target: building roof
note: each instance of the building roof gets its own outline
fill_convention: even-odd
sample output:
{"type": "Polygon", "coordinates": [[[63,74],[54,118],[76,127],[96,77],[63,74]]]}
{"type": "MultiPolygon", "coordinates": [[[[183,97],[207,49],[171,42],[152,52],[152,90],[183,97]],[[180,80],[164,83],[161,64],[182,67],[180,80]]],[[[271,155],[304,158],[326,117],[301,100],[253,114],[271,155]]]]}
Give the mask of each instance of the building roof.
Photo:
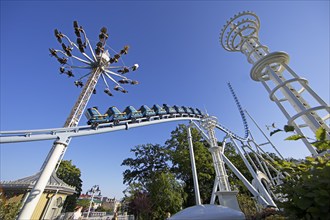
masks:
{"type": "MultiPolygon", "coordinates": [[[[1,187],[5,190],[30,190],[32,189],[39,178],[40,174],[40,172],[37,173],[37,174],[20,179],[12,181],[0,181],[0,183],[1,187]]],[[[60,190],[57,192],[70,195],[76,193],[75,188],[75,187],[69,185],[65,183],[65,182],[58,178],[55,172],[54,171],[50,178],[45,189],[45,191],[53,191],[60,190]]]]}

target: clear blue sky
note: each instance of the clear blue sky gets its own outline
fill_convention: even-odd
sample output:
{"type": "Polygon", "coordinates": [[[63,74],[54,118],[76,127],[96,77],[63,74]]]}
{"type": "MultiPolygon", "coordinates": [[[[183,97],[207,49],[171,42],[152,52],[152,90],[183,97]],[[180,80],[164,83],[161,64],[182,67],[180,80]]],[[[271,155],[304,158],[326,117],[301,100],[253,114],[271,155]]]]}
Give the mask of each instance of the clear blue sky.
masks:
{"type": "MultiPolygon", "coordinates": [[[[100,92],[92,97],[88,106],[98,106],[102,112],[113,105],[122,110],[129,105],[138,107],[144,104],[150,105],[164,103],[206,108],[209,114],[217,117],[220,123],[240,134],[244,134],[241,120],[238,111],[227,87],[227,82],[231,82],[243,107],[247,109],[263,129],[274,122],[282,126],[287,122],[275,104],[271,102],[263,86],[251,79],[249,75],[251,67],[243,54],[226,52],[221,46],[218,39],[220,30],[227,20],[240,11],[248,10],[256,12],[261,21],[260,41],[272,51],[286,51],[291,57],[290,65],[299,75],[308,79],[311,87],[327,102],[329,102],[329,1],[163,1],[159,2],[139,1],[1,1],[1,130],[40,129],[62,127],[80,92],[73,84],[74,79],[60,75],[58,62],[49,56],[48,48],[60,48],[53,34],[55,28],[74,38],[72,23],[75,19],[83,26],[92,42],[97,43],[99,31],[102,26],[107,26],[110,36],[108,43],[113,48],[119,50],[128,43],[131,47],[129,53],[124,59],[126,64],[139,63],[140,69],[129,76],[141,83],[137,86],[127,86],[129,94],[118,94],[111,98],[100,92]]],[[[119,166],[124,158],[133,156],[129,149],[139,144],[154,143],[164,144],[177,124],[171,123],[112,133],[73,139],[65,156],[81,169],[84,192],[94,184],[99,184],[104,196],[120,198],[125,187],[122,183],[122,172],[127,168],[119,166]]],[[[34,174],[39,170],[52,145],[52,141],[36,142],[1,145],[0,180],[13,180],[34,174]]],[[[293,143],[283,141],[286,135],[277,135],[271,139],[286,157],[302,158],[309,153],[301,142],[293,143]]],[[[256,138],[261,138],[251,122],[251,129],[256,138]]],[[[80,124],[84,125],[87,120],[83,117],[80,124]]],[[[217,138],[222,139],[223,134],[219,133],[217,138]]]]}

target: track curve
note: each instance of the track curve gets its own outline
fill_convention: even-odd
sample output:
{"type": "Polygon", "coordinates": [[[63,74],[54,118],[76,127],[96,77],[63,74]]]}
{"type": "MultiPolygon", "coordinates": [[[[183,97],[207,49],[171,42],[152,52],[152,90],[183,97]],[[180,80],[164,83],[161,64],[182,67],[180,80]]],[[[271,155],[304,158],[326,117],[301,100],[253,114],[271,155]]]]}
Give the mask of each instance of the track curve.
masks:
{"type": "Polygon", "coordinates": [[[233,97],[240,114],[241,118],[243,123],[245,136],[241,139],[247,140],[249,136],[249,129],[245,114],[242,108],[237,96],[236,95],[234,90],[230,83],[227,83],[228,86],[231,93],[233,97]]]}
{"type": "Polygon", "coordinates": [[[190,117],[175,117],[171,118],[170,117],[166,118],[158,119],[147,121],[143,121],[144,117],[134,123],[130,120],[124,121],[116,125],[113,122],[102,124],[95,128],[92,128],[92,126],[79,126],[71,128],[62,128],[46,129],[30,130],[10,131],[6,131],[0,132],[0,143],[8,143],[25,142],[45,140],[51,140],[58,139],[64,137],[76,137],[90,135],[112,132],[120,130],[125,130],[133,128],[151,125],[155,124],[164,123],[175,121],[200,121],[202,118],[190,117]]]}
{"type": "MultiPolygon", "coordinates": [[[[89,125],[83,126],[79,126],[71,128],[58,128],[44,129],[28,130],[6,131],[0,131],[0,144],[9,143],[26,142],[48,140],[53,140],[71,137],[75,137],[91,135],[117,131],[151,125],[176,121],[199,121],[208,116],[203,116],[203,118],[193,117],[179,117],[157,118],[150,120],[143,118],[134,122],[130,120],[123,121],[119,124],[115,125],[113,122],[102,124],[95,128],[89,125]]],[[[245,137],[241,137],[233,132],[229,129],[219,123],[216,126],[216,128],[231,136],[236,139],[243,141],[248,139],[245,137]]]]}

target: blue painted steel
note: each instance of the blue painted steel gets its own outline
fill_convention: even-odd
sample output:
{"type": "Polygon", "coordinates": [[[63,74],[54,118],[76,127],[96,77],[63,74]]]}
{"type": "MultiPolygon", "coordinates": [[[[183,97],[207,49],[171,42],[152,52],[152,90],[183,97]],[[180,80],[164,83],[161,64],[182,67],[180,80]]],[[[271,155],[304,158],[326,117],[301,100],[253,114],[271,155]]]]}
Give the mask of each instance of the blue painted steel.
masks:
{"type": "Polygon", "coordinates": [[[141,111],[136,110],[133,106],[127,106],[124,111],[126,113],[127,117],[127,119],[134,119],[143,117],[143,113],[142,115],[141,111]]]}
{"type": "Polygon", "coordinates": [[[144,117],[148,117],[155,116],[156,114],[156,112],[148,107],[147,105],[142,105],[139,110],[143,115],[144,117]]]}
{"type": "Polygon", "coordinates": [[[198,111],[198,114],[202,116],[203,115],[202,111],[197,108],[195,109],[197,113],[198,111]]]}
{"type": "Polygon", "coordinates": [[[192,111],[193,114],[198,115],[199,114],[197,110],[196,112],[196,109],[191,107],[187,107],[192,111]]]}
{"type": "Polygon", "coordinates": [[[87,124],[89,125],[97,123],[105,123],[109,121],[109,119],[107,115],[103,115],[98,111],[97,107],[93,107],[86,110],[85,114],[88,120],[87,124]]]}
{"type": "Polygon", "coordinates": [[[115,106],[111,107],[107,110],[107,112],[108,116],[110,121],[116,121],[127,120],[128,118],[125,112],[123,112],[123,113],[118,110],[115,106]]]}
{"type": "Polygon", "coordinates": [[[194,114],[191,110],[190,108],[183,106],[182,107],[186,113],[190,115],[194,114]]]}
{"type": "Polygon", "coordinates": [[[121,121],[135,119],[145,117],[141,120],[149,120],[153,116],[158,116],[162,117],[162,115],[172,115],[191,116],[199,118],[203,117],[203,113],[198,109],[187,107],[182,106],[182,107],[175,105],[172,107],[166,104],[162,106],[155,104],[151,109],[146,105],[142,105],[138,111],[132,106],[127,106],[123,112],[119,111],[116,107],[110,107],[107,111],[105,115],[100,114],[97,107],[88,108],[85,113],[88,120],[87,124],[95,126],[104,123],[115,122],[113,123],[117,124],[121,121]]]}
{"type": "Polygon", "coordinates": [[[178,112],[175,110],[176,109],[166,104],[163,104],[163,108],[165,109],[168,114],[174,114],[178,112]]]}
{"type": "Polygon", "coordinates": [[[178,113],[185,113],[185,110],[183,108],[176,105],[173,106],[173,107],[177,112],[178,113]]]}
{"type": "Polygon", "coordinates": [[[156,113],[158,115],[162,115],[167,114],[166,110],[157,104],[155,104],[155,106],[154,104],[152,108],[156,113]]]}

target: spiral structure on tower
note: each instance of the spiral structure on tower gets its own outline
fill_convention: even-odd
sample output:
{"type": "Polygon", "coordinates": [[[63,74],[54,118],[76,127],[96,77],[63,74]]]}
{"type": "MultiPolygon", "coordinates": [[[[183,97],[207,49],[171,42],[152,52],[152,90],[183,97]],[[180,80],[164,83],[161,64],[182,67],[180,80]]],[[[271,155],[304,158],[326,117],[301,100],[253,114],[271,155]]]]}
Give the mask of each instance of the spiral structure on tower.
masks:
{"type": "MultiPolygon", "coordinates": [[[[242,52],[247,58],[248,62],[252,64],[253,66],[250,72],[250,76],[254,81],[261,82],[269,94],[270,99],[277,105],[287,119],[289,125],[294,126],[296,133],[304,137],[311,136],[305,128],[307,128],[315,134],[319,128],[323,128],[326,132],[327,139],[330,139],[330,130],[329,126],[330,112],[330,108],[328,104],[320,98],[308,84],[307,80],[297,75],[289,66],[289,55],[284,52],[274,52],[270,53],[267,46],[261,44],[258,35],[260,27],[260,21],[258,17],[255,13],[248,11],[243,11],[231,17],[223,27],[220,34],[220,43],[225,50],[232,52],[242,52]]],[[[318,153],[305,137],[302,140],[313,155],[317,155],[318,153]]]]}
{"type": "Polygon", "coordinates": [[[241,116],[244,128],[245,135],[244,138],[247,139],[249,135],[249,129],[247,121],[245,115],[244,110],[243,110],[239,101],[237,97],[233,88],[229,82],[228,84],[227,84],[232,95],[235,101],[237,107],[240,113],[240,117],[241,116]]]}
{"type": "Polygon", "coordinates": [[[232,18],[230,18],[221,30],[220,41],[224,49],[231,52],[240,51],[241,47],[244,43],[244,39],[248,37],[253,37],[258,38],[258,34],[260,26],[260,22],[258,18],[255,13],[248,11],[244,11],[237,14],[232,18]]]}

